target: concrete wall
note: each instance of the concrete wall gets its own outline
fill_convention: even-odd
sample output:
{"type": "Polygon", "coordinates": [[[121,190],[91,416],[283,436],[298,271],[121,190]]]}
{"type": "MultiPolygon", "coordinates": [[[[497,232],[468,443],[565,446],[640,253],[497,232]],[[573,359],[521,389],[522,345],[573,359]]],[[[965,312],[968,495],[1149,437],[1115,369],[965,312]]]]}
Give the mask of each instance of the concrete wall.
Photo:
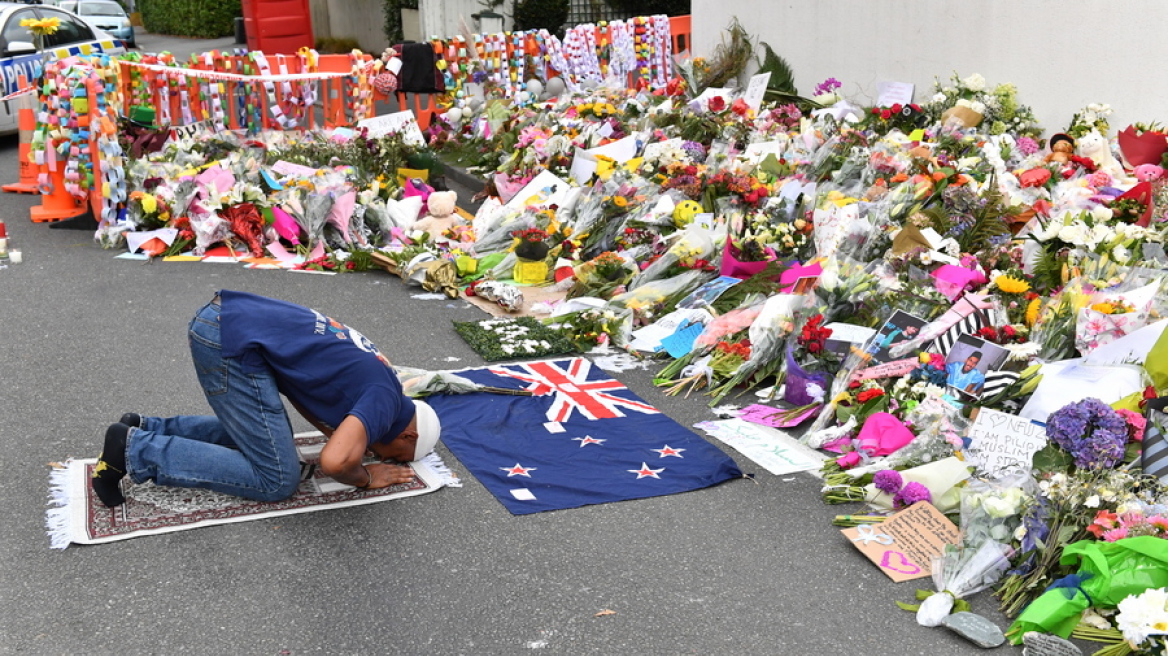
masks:
{"type": "MultiPolygon", "coordinates": [[[[421,30],[424,37],[436,36],[443,38],[459,35],[469,38],[471,34],[480,32],[478,24],[471,16],[485,10],[478,0],[419,0],[419,6],[421,17],[421,30]]],[[[512,23],[510,15],[513,2],[508,1],[495,12],[506,15],[505,29],[509,29],[512,23]]]]}
{"type": "Polygon", "coordinates": [[[971,0],[965,2],[934,0],[692,0],[695,53],[710,55],[735,15],[755,39],[766,42],[791,65],[799,91],[808,95],[816,84],[831,76],[841,81],[845,95],[861,103],[874,101],[877,83],[887,80],[915,83],[918,102],[932,95],[934,78],[948,79],[955,69],[963,77],[976,72],[985,76],[988,85],[1011,82],[1018,86],[1020,102],[1033,108],[1047,135],[1063,130],[1076,111],[1089,103],[1108,103],[1116,110],[1110,120],[1114,132],[1136,121],[1168,120],[1168,69],[1159,64],[1168,58],[1168,40],[1163,37],[1163,26],[1168,24],[1168,3],[1161,0],[1130,0],[1120,3],[1104,0],[971,0]]]}

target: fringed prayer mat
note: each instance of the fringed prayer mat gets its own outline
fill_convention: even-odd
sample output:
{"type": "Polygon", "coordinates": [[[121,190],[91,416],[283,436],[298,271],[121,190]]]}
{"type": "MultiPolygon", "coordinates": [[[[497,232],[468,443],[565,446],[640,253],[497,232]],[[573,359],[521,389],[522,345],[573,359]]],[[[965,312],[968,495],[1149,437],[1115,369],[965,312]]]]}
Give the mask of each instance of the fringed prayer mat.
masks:
{"type": "Polygon", "coordinates": [[[427,400],[442,420],[444,444],[509,511],[516,515],[677,493],[707,487],[742,475],[733,460],[713,445],[660,412],[584,358],[573,358],[499,365],[461,371],[457,374],[485,386],[530,390],[534,396],[509,396],[487,393],[430,396],[427,400]]]}
{"type": "MultiPolygon", "coordinates": [[[[375,490],[360,490],[338,482],[318,472],[302,482],[296,493],[287,500],[273,503],[258,502],[205,490],[156,486],[150,483],[135,486],[126,478],[122,480],[126,503],[116,508],[105,508],[93,492],[89,480],[97,459],[70,460],[52,471],[50,477],[50,505],[46,520],[52,548],[65,549],[70,543],[96,544],[214,525],[374,503],[433,492],[444,486],[460,487],[460,483],[446,467],[436,452],[411,465],[417,475],[412,482],[375,490]]],[[[316,463],[325,440],[319,432],[296,435],[297,446],[302,462],[316,463]]]]}

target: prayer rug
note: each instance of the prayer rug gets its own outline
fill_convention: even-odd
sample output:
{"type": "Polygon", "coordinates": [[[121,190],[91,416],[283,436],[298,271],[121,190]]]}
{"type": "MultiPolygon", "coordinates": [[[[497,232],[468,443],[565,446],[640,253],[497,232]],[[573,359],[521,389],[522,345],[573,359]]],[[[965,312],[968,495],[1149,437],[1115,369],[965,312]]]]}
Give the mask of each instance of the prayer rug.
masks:
{"type": "MultiPolygon", "coordinates": [[[[112,509],[101,504],[88,481],[97,459],[70,460],[52,471],[50,477],[50,506],[46,518],[52,548],[65,549],[70,543],[96,544],[214,525],[374,503],[433,492],[444,486],[457,487],[461,485],[434,452],[419,461],[410,463],[416,474],[414,481],[382,489],[362,490],[337,482],[317,471],[308,479],[303,481],[295,494],[285,501],[270,503],[254,501],[206,490],[157,486],[150,483],[135,486],[125,477],[122,484],[127,503],[112,509]]],[[[316,431],[295,436],[302,462],[316,463],[325,440],[323,435],[316,431]]]]}
{"type": "Polygon", "coordinates": [[[457,374],[487,386],[530,390],[533,396],[508,396],[486,393],[432,395],[427,400],[443,422],[443,443],[510,512],[517,515],[677,493],[707,487],[742,475],[732,459],[709,442],[661,413],[585,358],[573,358],[533,362],[511,363],[461,371],[457,374]]]}

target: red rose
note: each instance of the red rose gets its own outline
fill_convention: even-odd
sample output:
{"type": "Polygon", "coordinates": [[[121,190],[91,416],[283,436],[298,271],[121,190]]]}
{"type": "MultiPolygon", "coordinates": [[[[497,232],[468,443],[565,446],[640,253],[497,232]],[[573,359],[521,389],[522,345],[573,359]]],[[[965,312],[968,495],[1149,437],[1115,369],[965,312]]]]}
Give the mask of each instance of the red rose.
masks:
{"type": "Polygon", "coordinates": [[[732,112],[740,116],[744,116],[751,110],[743,98],[738,98],[732,103],[731,108],[732,112]]]}
{"type": "Polygon", "coordinates": [[[885,120],[891,119],[892,113],[889,109],[885,109],[880,112],[880,117],[885,120]]]}
{"type": "Polygon", "coordinates": [[[895,113],[900,113],[903,108],[903,106],[899,103],[897,103],[890,107],[892,113],[897,114],[895,113]]]}
{"type": "Polygon", "coordinates": [[[871,111],[872,115],[878,115],[881,113],[880,108],[876,107],[873,107],[871,111]]]}
{"type": "Polygon", "coordinates": [[[807,347],[808,352],[812,354],[816,354],[822,351],[822,344],[813,341],[808,344],[807,347]]]}
{"type": "Polygon", "coordinates": [[[718,96],[714,96],[708,100],[708,110],[715,112],[719,112],[724,110],[726,105],[724,97],[718,96]]]}

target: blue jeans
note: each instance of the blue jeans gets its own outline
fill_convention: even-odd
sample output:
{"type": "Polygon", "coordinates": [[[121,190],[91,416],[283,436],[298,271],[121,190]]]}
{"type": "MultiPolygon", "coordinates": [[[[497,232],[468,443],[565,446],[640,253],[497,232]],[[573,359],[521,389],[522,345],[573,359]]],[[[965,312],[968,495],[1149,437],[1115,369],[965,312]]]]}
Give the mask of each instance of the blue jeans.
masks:
{"type": "Polygon", "coordinates": [[[196,374],[215,416],[142,417],[141,428],[130,430],[127,446],[127,468],[130,479],[138,484],[152,479],[158,485],[206,489],[260,501],[277,501],[290,497],[299,486],[300,470],[290,422],[271,371],[266,369],[258,373],[244,371],[237,359],[222,357],[219,318],[220,306],[214,301],[201,308],[189,324],[189,341],[196,374]]]}

